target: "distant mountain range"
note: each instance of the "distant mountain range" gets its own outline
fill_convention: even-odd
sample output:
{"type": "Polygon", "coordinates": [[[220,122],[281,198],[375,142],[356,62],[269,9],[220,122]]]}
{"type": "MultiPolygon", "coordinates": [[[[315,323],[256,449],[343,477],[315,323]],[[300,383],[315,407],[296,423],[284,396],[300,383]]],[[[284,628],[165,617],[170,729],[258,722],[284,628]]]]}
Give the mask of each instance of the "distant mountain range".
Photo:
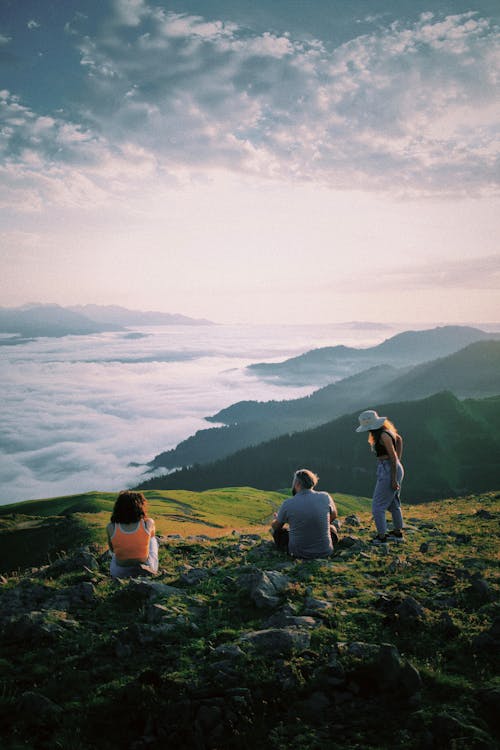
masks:
{"type": "Polygon", "coordinates": [[[164,325],[214,325],[214,323],[206,319],[195,319],[179,314],[175,314],[152,311],[140,311],[127,309],[119,306],[104,306],[89,304],[89,305],[69,307],[69,309],[86,317],[98,323],[105,324],[114,324],[122,326],[141,326],[145,325],[149,326],[164,325]]]}
{"type": "MultiPolygon", "coordinates": [[[[403,486],[403,501],[408,503],[484,491],[498,485],[500,478],[500,396],[487,399],[460,401],[448,391],[422,400],[384,404],[376,401],[369,404],[393,420],[404,438],[404,462],[406,473],[403,486]]],[[[199,465],[141,483],[140,489],[182,489],[198,490],[226,486],[252,486],[264,489],[277,489],[289,486],[294,471],[304,465],[319,473],[322,486],[338,492],[369,496],[373,490],[376,460],[367,443],[366,436],[355,433],[357,411],[310,430],[282,436],[256,446],[244,449],[211,464],[199,465]]]]}
{"type": "Polygon", "coordinates": [[[476,341],[491,339],[500,339],[500,333],[487,333],[477,328],[465,326],[445,326],[427,330],[402,332],[375,346],[361,349],[343,346],[325,347],[314,349],[303,354],[278,363],[256,363],[248,366],[247,371],[264,379],[292,385],[322,385],[381,364],[388,364],[398,367],[414,365],[453,353],[476,341]]]}
{"type": "Polygon", "coordinates": [[[280,435],[301,431],[322,424],[350,411],[373,407],[374,403],[415,400],[447,389],[459,398],[496,396],[500,394],[500,341],[477,341],[449,356],[409,368],[398,368],[380,365],[319,389],[309,396],[293,400],[262,402],[241,401],[206,419],[223,426],[199,431],[172,450],[159,454],[149,465],[153,471],[161,467],[172,469],[198,463],[206,463],[231,454],[240,449],[280,435]]]}
{"type": "Polygon", "coordinates": [[[88,305],[84,306],[64,307],[54,304],[34,304],[16,308],[0,308],[0,333],[13,334],[14,337],[1,340],[2,345],[18,344],[37,337],[60,337],[68,335],[85,335],[110,331],[120,331],[128,326],[155,325],[209,325],[211,321],[192,319],[181,315],[164,313],[135,311],[113,306],[88,305]]]}

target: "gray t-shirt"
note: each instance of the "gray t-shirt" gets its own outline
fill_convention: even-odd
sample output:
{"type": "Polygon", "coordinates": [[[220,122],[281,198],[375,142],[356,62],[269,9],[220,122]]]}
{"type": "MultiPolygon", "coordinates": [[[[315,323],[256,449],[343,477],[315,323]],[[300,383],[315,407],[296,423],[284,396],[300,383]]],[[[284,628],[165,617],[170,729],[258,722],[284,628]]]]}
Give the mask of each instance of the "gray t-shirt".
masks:
{"type": "Polygon", "coordinates": [[[330,511],[335,512],[335,507],[332,499],[328,493],[311,490],[302,490],[292,497],[286,499],[282,504],[277,515],[277,522],[289,524],[289,542],[288,549],[290,554],[297,557],[306,558],[324,557],[330,555],[333,549],[330,533],[330,511]]]}

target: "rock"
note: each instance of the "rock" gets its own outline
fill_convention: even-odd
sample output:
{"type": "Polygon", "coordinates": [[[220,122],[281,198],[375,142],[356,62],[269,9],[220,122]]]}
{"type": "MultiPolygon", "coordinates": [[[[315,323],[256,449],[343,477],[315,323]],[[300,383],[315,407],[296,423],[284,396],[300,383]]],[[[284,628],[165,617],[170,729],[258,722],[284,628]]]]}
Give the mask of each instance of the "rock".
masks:
{"type": "Polygon", "coordinates": [[[405,661],[400,672],[399,678],[398,687],[407,697],[411,697],[421,692],[422,682],[419,671],[409,662],[405,661]]]}
{"type": "Polygon", "coordinates": [[[250,646],[258,652],[273,658],[290,655],[295,651],[301,651],[309,647],[310,643],[310,636],[308,632],[294,628],[271,628],[263,630],[248,632],[240,637],[240,643],[244,646],[250,646]]]}
{"type": "Polygon", "coordinates": [[[476,511],[475,515],[480,518],[486,520],[494,520],[496,517],[496,515],[484,509],[480,509],[476,511]]]}
{"type": "Polygon", "coordinates": [[[500,618],[496,617],[489,628],[472,638],[472,649],[477,652],[481,651],[486,653],[491,652],[492,654],[496,652],[500,646],[500,618]]]}
{"type": "Polygon", "coordinates": [[[483,688],[477,691],[477,696],[480,713],[490,726],[496,733],[500,733],[500,687],[492,687],[490,688],[483,688]]]}
{"type": "Polygon", "coordinates": [[[148,624],[158,624],[164,621],[167,616],[168,618],[171,614],[171,610],[164,605],[157,603],[150,603],[147,609],[146,615],[148,624]]]}
{"type": "Polygon", "coordinates": [[[470,544],[472,540],[472,536],[469,534],[459,533],[451,531],[450,530],[449,535],[453,537],[456,545],[465,545],[470,544]]]}
{"type": "Polygon", "coordinates": [[[263,623],[264,628],[281,628],[292,627],[310,629],[317,627],[319,624],[312,616],[301,616],[289,615],[279,611],[278,613],[274,614],[263,623]]]}
{"type": "Polygon", "coordinates": [[[220,721],[222,717],[222,711],[220,707],[216,705],[202,705],[197,712],[196,719],[200,724],[204,731],[209,731],[215,727],[220,721]]]}
{"type": "Polygon", "coordinates": [[[307,699],[303,700],[298,703],[299,711],[299,715],[314,724],[319,724],[324,722],[331,707],[331,702],[327,695],[321,691],[316,691],[310,695],[307,699]]]}
{"type": "Polygon", "coordinates": [[[477,600],[482,603],[485,603],[493,600],[495,596],[488,582],[480,577],[476,579],[472,580],[470,587],[466,589],[466,593],[473,596],[477,600]]]}
{"type": "Polygon", "coordinates": [[[423,607],[412,597],[406,597],[396,608],[395,612],[401,622],[405,624],[412,624],[424,620],[425,614],[423,607]]]}
{"type": "Polygon", "coordinates": [[[377,658],[377,667],[376,672],[381,689],[391,690],[395,689],[398,684],[401,674],[401,659],[397,648],[391,644],[381,644],[379,650],[377,658]]]}
{"type": "Polygon", "coordinates": [[[241,589],[248,592],[258,608],[272,608],[278,606],[280,600],[278,594],[282,592],[290,583],[290,579],[283,574],[276,571],[262,571],[255,569],[238,576],[237,583],[241,589]]]}
{"type": "Polygon", "coordinates": [[[4,625],[3,629],[2,638],[3,642],[10,644],[25,642],[34,645],[51,642],[57,639],[64,631],[58,624],[46,622],[44,613],[37,611],[23,614],[19,617],[10,618],[4,625]]]}
{"type": "Polygon", "coordinates": [[[465,722],[446,712],[443,712],[432,720],[431,730],[434,736],[434,746],[439,748],[444,747],[452,747],[460,746],[476,750],[494,750],[495,745],[484,731],[473,725],[465,722]]]}
{"type": "Polygon", "coordinates": [[[361,520],[357,514],[351,514],[347,516],[346,516],[344,520],[345,524],[347,525],[354,526],[358,527],[361,526],[361,520]]]}
{"type": "Polygon", "coordinates": [[[185,584],[191,586],[196,585],[209,577],[209,571],[204,568],[196,569],[198,568],[189,568],[183,572],[180,577],[180,581],[185,584]]]}
{"type": "Polygon", "coordinates": [[[24,722],[30,726],[40,728],[53,726],[58,723],[62,717],[63,709],[48,698],[42,694],[31,691],[27,691],[22,694],[20,702],[20,709],[22,716],[24,722]]]}
{"type": "MultiPolygon", "coordinates": [[[[377,694],[381,692],[392,692],[401,694],[410,700],[419,694],[422,686],[420,675],[417,669],[411,664],[400,656],[397,648],[392,644],[373,644],[361,642],[337,643],[337,649],[342,660],[348,657],[345,675],[351,691],[360,692],[364,694],[377,694]]],[[[338,684],[343,685],[344,672],[339,672],[338,677],[338,684]]]]}
{"type": "Polygon", "coordinates": [[[72,555],[67,557],[60,558],[45,568],[44,573],[44,577],[53,578],[60,576],[60,575],[85,569],[92,571],[99,571],[99,563],[95,556],[90,553],[87,549],[83,548],[72,555]]]}
{"type": "Polygon", "coordinates": [[[449,612],[446,611],[441,613],[439,621],[439,624],[445,635],[453,638],[460,634],[460,629],[454,622],[449,612]]]}
{"type": "Polygon", "coordinates": [[[335,548],[336,551],[349,549],[356,550],[361,550],[367,547],[366,543],[362,541],[359,537],[348,535],[341,538],[335,548]]]}
{"type": "Polygon", "coordinates": [[[75,585],[61,590],[57,592],[51,601],[51,608],[65,610],[90,604],[94,602],[96,598],[96,593],[94,585],[89,582],[85,581],[75,585]]]}
{"type": "Polygon", "coordinates": [[[428,542],[424,542],[420,545],[419,550],[422,553],[427,553],[429,550],[430,546],[428,542]]]}
{"type": "Polygon", "coordinates": [[[165,597],[178,595],[185,596],[185,592],[181,589],[154,580],[144,579],[129,579],[125,590],[144,598],[165,597]]]}
{"type": "Polygon", "coordinates": [[[339,642],[337,645],[337,650],[341,657],[347,655],[356,658],[366,660],[374,660],[379,652],[379,644],[372,644],[364,642],[339,642]]]}
{"type": "Polygon", "coordinates": [[[318,599],[311,597],[307,597],[305,601],[305,605],[304,614],[311,616],[317,616],[321,617],[328,613],[328,610],[332,610],[332,604],[327,601],[318,599]]]}
{"type": "Polygon", "coordinates": [[[243,652],[240,647],[236,644],[232,643],[223,643],[216,647],[213,652],[217,657],[239,658],[243,656],[243,652]]]}

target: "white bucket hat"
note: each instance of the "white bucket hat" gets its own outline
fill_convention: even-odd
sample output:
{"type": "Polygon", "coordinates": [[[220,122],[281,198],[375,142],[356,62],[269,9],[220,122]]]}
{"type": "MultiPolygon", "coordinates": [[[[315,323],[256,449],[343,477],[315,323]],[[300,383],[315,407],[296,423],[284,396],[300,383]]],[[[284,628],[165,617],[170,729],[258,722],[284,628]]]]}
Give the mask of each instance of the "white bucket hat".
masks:
{"type": "Polygon", "coordinates": [[[377,429],[381,427],[384,423],[388,417],[383,416],[379,416],[377,412],[373,410],[366,410],[361,413],[358,418],[359,420],[359,425],[355,432],[364,432],[377,429]]]}

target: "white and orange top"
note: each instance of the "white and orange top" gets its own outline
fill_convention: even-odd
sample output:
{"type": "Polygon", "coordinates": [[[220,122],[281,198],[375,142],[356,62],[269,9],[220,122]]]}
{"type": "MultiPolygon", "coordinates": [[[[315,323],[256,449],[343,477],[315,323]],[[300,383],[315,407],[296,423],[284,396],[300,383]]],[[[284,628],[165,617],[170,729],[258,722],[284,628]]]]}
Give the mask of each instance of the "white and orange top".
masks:
{"type": "Polygon", "coordinates": [[[146,525],[146,521],[142,518],[137,524],[136,528],[130,531],[123,530],[120,523],[115,523],[113,532],[111,538],[114,552],[117,560],[146,560],[148,557],[151,534],[146,525]]]}

